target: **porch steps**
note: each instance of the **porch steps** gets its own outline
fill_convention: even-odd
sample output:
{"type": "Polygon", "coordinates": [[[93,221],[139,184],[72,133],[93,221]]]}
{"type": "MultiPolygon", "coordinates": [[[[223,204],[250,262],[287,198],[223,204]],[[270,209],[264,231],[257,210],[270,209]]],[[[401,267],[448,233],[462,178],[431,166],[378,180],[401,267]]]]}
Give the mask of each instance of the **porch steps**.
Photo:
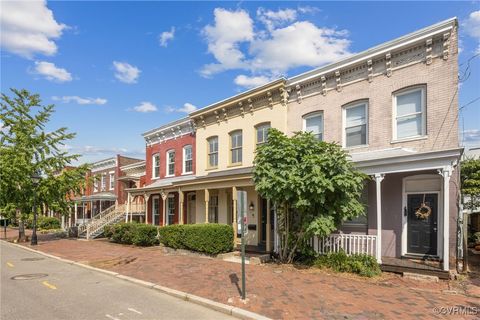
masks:
{"type": "Polygon", "coordinates": [[[450,279],[450,272],[438,269],[424,269],[402,265],[387,264],[383,263],[380,267],[383,272],[389,272],[402,274],[402,275],[406,273],[423,275],[428,276],[436,277],[446,280],[450,279]]]}
{"type": "MultiPolygon", "coordinates": [[[[251,253],[246,252],[245,257],[245,263],[248,264],[257,265],[265,263],[269,261],[270,261],[270,256],[269,254],[265,254],[251,253]]],[[[239,263],[241,263],[241,252],[237,251],[236,251],[228,253],[219,255],[218,254],[218,258],[222,259],[224,261],[239,263]]]]}
{"type": "Polygon", "coordinates": [[[102,213],[98,214],[96,219],[92,219],[89,223],[79,226],[78,231],[78,238],[94,239],[102,234],[105,226],[114,224],[120,222],[125,219],[125,211],[124,205],[119,205],[117,206],[112,206],[103,211],[102,213]]]}

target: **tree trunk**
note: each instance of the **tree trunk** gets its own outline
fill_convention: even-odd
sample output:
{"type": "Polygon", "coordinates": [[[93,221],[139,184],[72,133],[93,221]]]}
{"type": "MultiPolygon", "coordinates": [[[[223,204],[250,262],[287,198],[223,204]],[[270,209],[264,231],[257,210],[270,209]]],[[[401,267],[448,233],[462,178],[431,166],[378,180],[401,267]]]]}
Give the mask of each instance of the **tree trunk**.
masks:
{"type": "Polygon", "coordinates": [[[26,241],[24,222],[20,215],[19,224],[19,231],[18,242],[22,242],[26,241]]]}

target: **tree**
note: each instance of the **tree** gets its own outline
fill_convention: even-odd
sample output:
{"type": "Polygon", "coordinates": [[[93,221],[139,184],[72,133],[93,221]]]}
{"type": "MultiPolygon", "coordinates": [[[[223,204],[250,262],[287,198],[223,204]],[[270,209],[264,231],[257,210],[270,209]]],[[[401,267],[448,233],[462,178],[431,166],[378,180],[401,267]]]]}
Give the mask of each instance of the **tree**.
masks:
{"type": "Polygon", "coordinates": [[[73,161],[78,159],[79,155],[68,154],[64,147],[65,142],[75,137],[75,133],[68,133],[65,127],[50,131],[45,129],[54,111],[54,105],[42,106],[39,94],[31,94],[26,90],[11,89],[12,97],[2,93],[0,103],[0,122],[2,126],[0,134],[0,209],[8,218],[16,217],[20,220],[19,238],[24,239],[23,222],[29,213],[33,212],[34,195],[37,195],[37,208],[47,206],[64,210],[70,205],[67,196],[70,192],[76,192],[81,188],[80,177],[85,177],[88,166],[81,166],[70,171],[62,170],[73,161]],[[32,181],[32,176],[37,173],[42,177],[39,185],[35,187],[32,181]]]}
{"type": "Polygon", "coordinates": [[[367,176],[355,169],[346,152],[341,149],[337,144],[318,141],[311,133],[296,133],[290,138],[275,129],[269,129],[267,143],[258,147],[254,163],[253,178],[257,192],[263,197],[273,202],[277,209],[277,228],[280,238],[279,259],[290,264],[299,254],[310,251],[309,241],[313,236],[324,237],[337,230],[344,221],[364,214],[364,206],[360,203],[360,198],[367,176]]]}
{"type": "Polygon", "coordinates": [[[480,207],[480,159],[470,158],[462,161],[461,164],[461,188],[462,194],[464,201],[464,205],[465,209],[472,210],[476,209],[480,207]]]}

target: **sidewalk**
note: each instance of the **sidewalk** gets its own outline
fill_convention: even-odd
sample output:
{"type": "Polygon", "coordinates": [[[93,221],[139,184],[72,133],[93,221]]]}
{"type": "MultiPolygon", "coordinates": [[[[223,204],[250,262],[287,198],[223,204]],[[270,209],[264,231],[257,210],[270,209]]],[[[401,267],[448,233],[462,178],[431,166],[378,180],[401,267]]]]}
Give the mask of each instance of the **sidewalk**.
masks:
{"type": "Polygon", "coordinates": [[[223,303],[237,306],[276,319],[427,319],[438,318],[475,319],[480,315],[460,316],[447,316],[434,313],[433,307],[450,307],[459,306],[480,308],[480,298],[460,291],[460,285],[451,288],[452,282],[443,281],[436,283],[408,280],[392,274],[386,274],[376,279],[365,279],[351,275],[333,274],[317,269],[297,269],[292,266],[262,265],[246,265],[248,302],[244,304],[240,299],[240,287],[241,268],[240,264],[204,257],[195,257],[163,253],[160,247],[141,248],[110,243],[106,241],[89,241],[62,239],[53,241],[41,242],[35,249],[64,258],[87,264],[207,298],[223,303]]]}

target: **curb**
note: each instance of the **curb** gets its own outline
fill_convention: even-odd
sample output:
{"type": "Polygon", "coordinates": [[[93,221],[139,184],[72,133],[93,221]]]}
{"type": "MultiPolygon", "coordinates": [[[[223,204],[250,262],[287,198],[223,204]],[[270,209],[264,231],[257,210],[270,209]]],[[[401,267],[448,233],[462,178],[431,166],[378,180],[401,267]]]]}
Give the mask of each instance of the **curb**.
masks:
{"type": "Polygon", "coordinates": [[[270,318],[261,315],[244,309],[221,303],[205,298],[177,290],[166,287],[150,282],[123,275],[115,272],[102,269],[59,257],[21,245],[4,241],[6,244],[18,247],[65,263],[81,267],[115,277],[147,288],[156,290],[176,298],[203,306],[208,308],[234,317],[239,319],[248,320],[269,320],[270,318]]]}

